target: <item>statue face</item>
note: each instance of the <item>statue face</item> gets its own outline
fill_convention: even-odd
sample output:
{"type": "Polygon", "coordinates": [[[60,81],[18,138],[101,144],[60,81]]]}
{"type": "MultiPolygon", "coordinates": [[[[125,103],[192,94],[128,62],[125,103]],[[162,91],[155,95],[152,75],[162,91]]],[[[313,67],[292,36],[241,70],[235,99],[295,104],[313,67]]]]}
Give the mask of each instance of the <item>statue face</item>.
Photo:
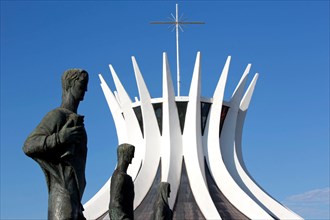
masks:
{"type": "Polygon", "coordinates": [[[71,88],[71,93],[75,99],[75,100],[80,101],[82,101],[84,98],[85,92],[87,91],[87,87],[88,81],[85,77],[81,76],[74,82],[74,84],[71,88]]]}
{"type": "Polygon", "coordinates": [[[124,156],[124,160],[128,163],[131,164],[132,162],[133,157],[134,159],[135,148],[130,148],[132,149],[128,150],[124,156]]]}
{"type": "Polygon", "coordinates": [[[168,186],[168,196],[167,194],[168,198],[170,197],[171,189],[169,184],[168,186]]]}
{"type": "Polygon", "coordinates": [[[128,154],[128,161],[131,165],[132,161],[133,157],[134,159],[135,148],[132,149],[134,150],[130,150],[128,154]]]}

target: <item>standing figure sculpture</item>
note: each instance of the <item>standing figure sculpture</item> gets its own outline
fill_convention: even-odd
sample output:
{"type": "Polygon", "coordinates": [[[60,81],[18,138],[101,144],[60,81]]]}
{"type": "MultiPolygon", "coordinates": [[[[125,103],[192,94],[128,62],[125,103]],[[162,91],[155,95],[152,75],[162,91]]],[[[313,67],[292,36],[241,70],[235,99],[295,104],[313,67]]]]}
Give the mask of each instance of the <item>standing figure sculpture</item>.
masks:
{"type": "Polygon", "coordinates": [[[170,188],[170,184],[167,182],[161,182],[158,187],[158,193],[156,202],[154,208],[154,220],[172,220],[173,216],[173,213],[168,204],[168,199],[170,196],[170,192],[171,192],[170,188]]]}
{"type": "Polygon", "coordinates": [[[61,106],[49,112],[35,129],[28,137],[24,144],[23,149],[24,153],[36,161],[42,169],[45,175],[49,193],[48,204],[48,220],[77,220],[86,219],[83,215],[83,208],[81,201],[86,184],[85,175],[85,170],[87,151],[87,135],[84,126],[84,116],[78,115],[77,111],[80,101],[82,101],[87,90],[88,78],[88,74],[85,70],[77,69],[70,69],[65,71],[62,77],[62,102],[61,106]]]}
{"type": "Polygon", "coordinates": [[[120,144],[117,149],[117,157],[118,159],[117,166],[111,177],[110,198],[109,211],[109,215],[111,220],[133,220],[134,218],[133,204],[134,200],[134,185],[131,176],[128,175],[127,172],[128,167],[131,163],[134,156],[135,148],[133,145],[127,144],[120,144]]]}

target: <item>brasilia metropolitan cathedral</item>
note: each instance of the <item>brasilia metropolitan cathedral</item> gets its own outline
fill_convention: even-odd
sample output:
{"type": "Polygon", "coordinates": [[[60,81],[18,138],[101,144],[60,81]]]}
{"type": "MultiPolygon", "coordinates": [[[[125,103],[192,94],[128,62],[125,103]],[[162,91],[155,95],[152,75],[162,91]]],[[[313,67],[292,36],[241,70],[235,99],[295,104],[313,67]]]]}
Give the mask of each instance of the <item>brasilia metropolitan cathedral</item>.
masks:
{"type": "MultiPolygon", "coordinates": [[[[151,98],[137,63],[133,56],[132,60],[140,98],[132,102],[113,67],[109,66],[117,90],[112,92],[103,78],[99,75],[103,91],[113,117],[118,137],[118,143],[132,143],[136,148],[133,163],[129,166],[128,173],[133,178],[135,191],[134,206],[134,219],[152,219],[153,205],[156,198],[157,187],[160,182],[169,182],[171,186],[171,194],[168,202],[173,212],[173,219],[302,219],[300,216],[281,204],[264,191],[254,180],[249,173],[243,161],[241,141],[244,121],[258,77],[256,73],[245,92],[245,86],[251,65],[247,66],[230,100],[225,102],[223,98],[231,57],[227,59],[212,98],[201,98],[201,55],[198,51],[195,63],[190,89],[189,96],[175,96],[171,75],[166,53],[163,54],[163,98],[151,98]]],[[[108,206],[110,199],[110,178],[106,184],[84,205],[85,209],[84,215],[88,219],[109,219],[108,212],[108,206]]]]}
{"type": "MultiPolygon", "coordinates": [[[[168,202],[170,207],[173,211],[173,219],[231,219],[235,220],[250,219],[303,219],[301,217],[277,201],[261,188],[249,173],[244,163],[242,153],[242,134],[244,122],[252,95],[259,75],[255,74],[246,90],[245,86],[251,65],[248,64],[229,101],[224,101],[224,93],[231,60],[229,55],[226,61],[212,98],[201,97],[201,53],[197,52],[192,79],[188,96],[175,95],[167,54],[163,52],[163,68],[162,97],[152,99],[135,58],[131,57],[139,94],[139,99],[132,100],[126,91],[113,67],[109,65],[116,89],[112,91],[100,73],[101,86],[112,115],[117,132],[118,144],[129,143],[135,146],[135,157],[127,172],[131,176],[134,183],[134,219],[148,220],[153,218],[153,208],[157,195],[157,188],[160,182],[169,182],[171,187],[171,193],[168,202]]],[[[109,219],[110,184],[111,177],[104,185],[84,206],[84,214],[87,219],[109,219]]]]}

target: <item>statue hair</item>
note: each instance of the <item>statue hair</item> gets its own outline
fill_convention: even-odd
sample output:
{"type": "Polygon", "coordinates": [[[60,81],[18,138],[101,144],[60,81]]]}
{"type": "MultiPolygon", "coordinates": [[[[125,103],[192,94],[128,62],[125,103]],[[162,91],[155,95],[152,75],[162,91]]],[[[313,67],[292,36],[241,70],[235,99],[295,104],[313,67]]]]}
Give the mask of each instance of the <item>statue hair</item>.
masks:
{"type": "Polygon", "coordinates": [[[73,86],[74,82],[78,80],[81,76],[82,77],[87,80],[88,80],[88,74],[86,70],[74,68],[73,69],[69,69],[64,72],[62,76],[62,88],[63,94],[71,87],[73,86]]]}

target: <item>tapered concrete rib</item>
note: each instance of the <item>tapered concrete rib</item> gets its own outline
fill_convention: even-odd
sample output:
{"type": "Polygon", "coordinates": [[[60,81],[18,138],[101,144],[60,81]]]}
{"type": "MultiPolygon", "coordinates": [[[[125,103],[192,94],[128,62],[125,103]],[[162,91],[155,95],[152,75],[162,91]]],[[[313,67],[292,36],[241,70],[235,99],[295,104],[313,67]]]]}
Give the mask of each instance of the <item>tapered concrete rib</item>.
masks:
{"type": "Polygon", "coordinates": [[[186,113],[186,118],[189,118],[185,122],[183,136],[183,153],[185,161],[187,168],[187,174],[189,178],[190,182],[191,189],[195,199],[201,211],[206,219],[221,219],[221,218],[213,202],[208,190],[205,177],[204,160],[204,156],[202,148],[201,131],[201,116],[200,112],[201,108],[200,99],[201,84],[200,75],[200,51],[197,54],[189,95],[189,100],[186,113]]]}
{"type": "Polygon", "coordinates": [[[172,209],[176,200],[177,194],[179,187],[181,174],[182,156],[182,138],[181,133],[178,113],[177,108],[175,101],[175,95],[171,75],[170,69],[166,53],[163,53],[163,119],[162,123],[163,127],[162,136],[162,149],[161,153],[162,161],[162,174],[161,181],[169,182],[171,186],[171,195],[169,199],[169,204],[172,209]]]}
{"type": "Polygon", "coordinates": [[[214,94],[213,99],[213,103],[210,108],[209,116],[208,116],[203,138],[204,142],[203,146],[205,147],[206,160],[209,166],[209,168],[212,163],[216,167],[221,154],[220,151],[219,133],[220,117],[223,103],[225,87],[229,70],[230,63],[231,59],[231,56],[228,56],[216,88],[214,94]],[[209,132],[210,127],[217,129],[209,132]]]}
{"type": "Polygon", "coordinates": [[[143,163],[139,174],[135,180],[134,184],[135,188],[134,209],[140,204],[148,192],[151,186],[156,175],[160,157],[161,138],[159,129],[155,113],[151,102],[151,98],[143,78],[136,61],[134,57],[132,57],[132,61],[141,102],[141,108],[143,121],[145,154],[143,163]]]}
{"type": "Polygon", "coordinates": [[[230,101],[230,108],[227,114],[226,119],[224,122],[224,124],[220,140],[220,147],[224,162],[229,172],[231,173],[231,169],[235,167],[234,160],[234,150],[235,132],[237,119],[237,115],[239,110],[239,106],[243,96],[248,74],[251,67],[250,63],[246,68],[234,92],[230,101]],[[229,154],[230,158],[228,158],[229,154]]]}
{"type": "MultiPolygon", "coordinates": [[[[110,184],[111,176],[103,187],[84,205],[84,216],[88,219],[94,219],[97,217],[101,216],[108,211],[108,204],[110,200],[110,184]]],[[[99,74],[99,78],[101,82],[101,86],[110,110],[113,117],[117,133],[119,143],[124,143],[127,139],[125,122],[121,114],[122,114],[120,106],[112,92],[110,90],[107,84],[101,74],[99,74]]]]}
{"type": "Polygon", "coordinates": [[[141,165],[141,161],[143,161],[145,152],[145,148],[140,128],[137,118],[132,107],[132,103],[130,98],[119,79],[112,65],[109,65],[110,70],[117,90],[118,96],[123,113],[126,126],[127,138],[127,142],[135,146],[135,155],[131,165],[128,168],[127,173],[131,176],[134,181],[139,171],[141,165]]]}
{"type": "Polygon", "coordinates": [[[240,110],[238,114],[237,124],[236,129],[235,146],[236,154],[235,159],[235,163],[237,171],[240,176],[241,180],[239,183],[242,183],[246,186],[241,186],[248,189],[248,193],[259,201],[259,204],[263,206],[273,215],[279,219],[303,219],[295,213],[290,210],[282,205],[265,192],[254,180],[249,173],[246,167],[243,159],[242,150],[242,138],[243,126],[244,122],[253,92],[258,78],[258,74],[256,74],[253,79],[248,88],[240,104],[240,110]]]}
{"type": "Polygon", "coordinates": [[[245,118],[250,102],[251,101],[255,86],[257,82],[259,75],[257,72],[252,80],[241,101],[238,113],[236,129],[235,136],[235,146],[237,157],[243,169],[247,172],[243,158],[242,150],[241,146],[241,140],[243,128],[243,125],[245,118]]]}
{"type": "Polygon", "coordinates": [[[255,86],[259,77],[259,75],[260,74],[256,73],[251,82],[242,99],[240,104],[240,108],[242,111],[246,111],[248,109],[250,102],[252,98],[253,93],[255,88],[255,86]]]}
{"type": "Polygon", "coordinates": [[[111,91],[101,74],[99,74],[99,79],[100,77],[101,84],[100,84],[104,94],[110,110],[113,117],[117,133],[118,138],[118,142],[119,144],[127,142],[127,137],[125,121],[121,114],[122,114],[122,112],[121,108],[114,95],[111,91]]]}
{"type": "MultiPolygon", "coordinates": [[[[228,132],[224,138],[224,141],[227,141],[227,147],[222,149],[224,155],[228,156],[224,159],[225,163],[231,175],[240,188],[261,208],[269,214],[273,216],[273,213],[253,195],[249,189],[244,183],[243,176],[241,176],[240,168],[241,168],[238,158],[235,140],[235,132],[237,132],[237,128],[236,126],[238,122],[238,118],[240,103],[245,107],[248,107],[248,103],[251,99],[252,94],[254,86],[256,82],[257,76],[255,76],[250,85],[247,91],[244,95],[244,88],[247,77],[243,78],[243,76],[232,97],[231,104],[231,108],[227,117],[231,117],[231,123],[227,123],[228,132]],[[231,132],[231,136],[227,135],[231,132]],[[243,100],[243,94],[245,98],[243,100]]],[[[242,156],[241,153],[240,151],[240,156],[242,156]]]]}
{"type": "Polygon", "coordinates": [[[211,173],[219,189],[234,206],[250,219],[272,219],[270,215],[258,206],[237,184],[230,173],[230,167],[225,163],[234,160],[234,154],[230,153],[230,149],[233,150],[234,142],[234,136],[229,133],[235,131],[237,113],[234,113],[238,111],[238,107],[234,105],[239,102],[243,93],[247,75],[250,68],[250,64],[246,69],[235,91],[230,104],[230,108],[225,120],[221,135],[220,142],[218,137],[219,131],[219,126],[221,114],[221,107],[218,105],[222,105],[222,101],[221,96],[223,98],[223,88],[220,88],[225,85],[225,80],[228,69],[227,65],[225,65],[224,70],[221,76],[213,97],[213,103],[210,112],[208,131],[208,151],[209,165],[211,173]],[[226,137],[229,136],[229,139],[226,137]]]}

